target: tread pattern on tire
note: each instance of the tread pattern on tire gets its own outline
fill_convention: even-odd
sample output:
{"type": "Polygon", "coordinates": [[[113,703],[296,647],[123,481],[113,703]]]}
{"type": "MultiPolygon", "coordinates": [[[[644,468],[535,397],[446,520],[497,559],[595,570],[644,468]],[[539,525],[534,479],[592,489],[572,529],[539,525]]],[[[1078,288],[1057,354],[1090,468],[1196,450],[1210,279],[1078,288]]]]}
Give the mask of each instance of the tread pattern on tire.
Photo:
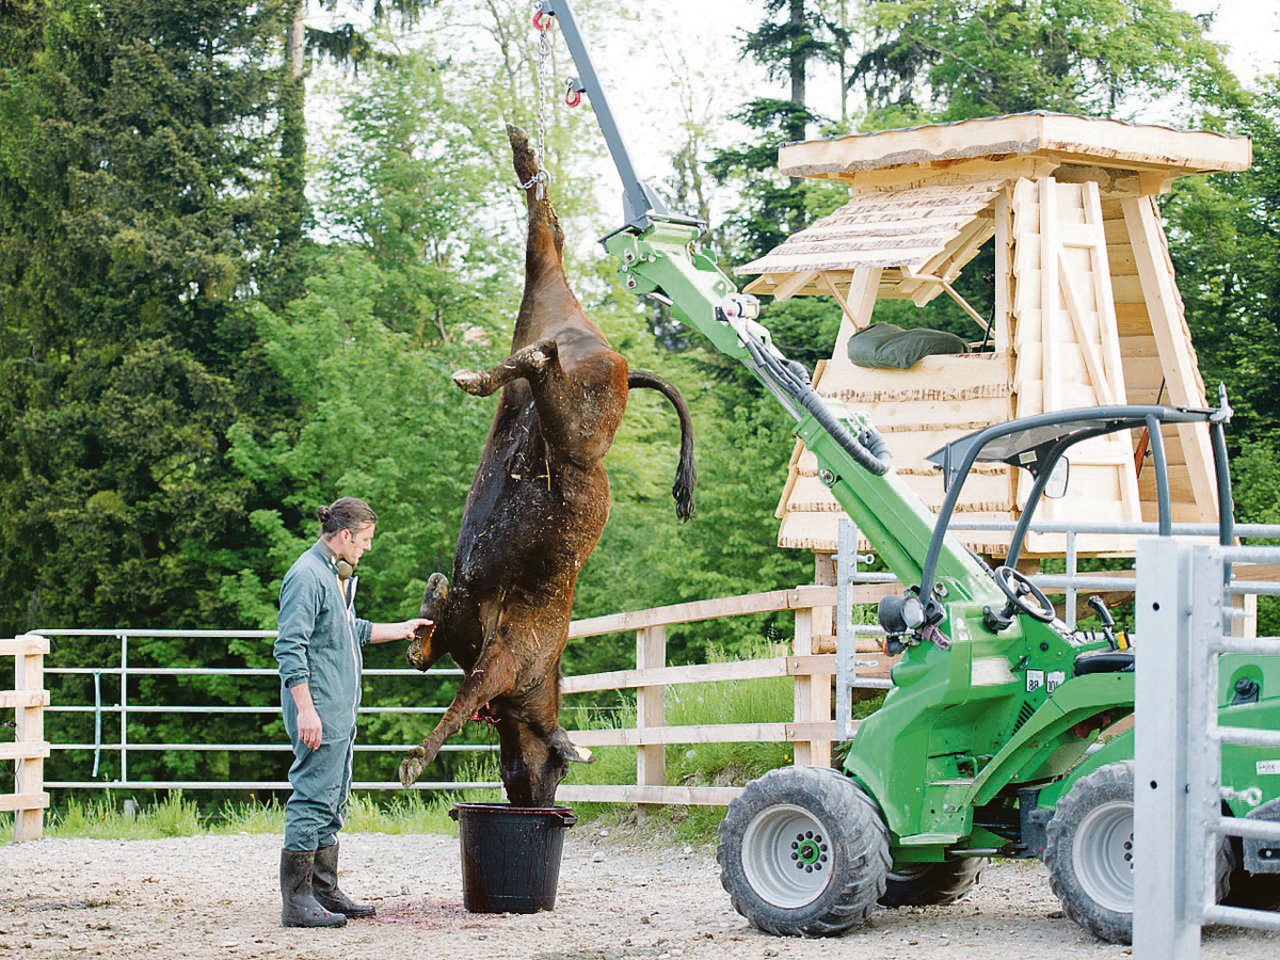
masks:
{"type": "MultiPolygon", "coordinates": [[[[1127,798],[1132,804],[1134,793],[1134,761],[1126,760],[1101,767],[1078,781],[1059,802],[1054,816],[1047,826],[1047,843],[1044,860],[1049,870],[1050,886],[1060,901],[1067,917],[1100,939],[1119,944],[1130,944],[1132,940],[1132,910],[1121,912],[1106,909],[1091,899],[1080,887],[1072,861],[1072,849],[1076,828],[1083,817],[1100,803],[1127,798]]],[[[1216,882],[1217,900],[1222,901],[1227,897],[1234,860],[1225,837],[1216,864],[1216,882]]]]}
{"type": "Polygon", "coordinates": [[[772,935],[815,937],[838,935],[861,922],[877,907],[891,865],[887,829],[875,804],[856,783],[836,769],[804,766],[775,769],[749,784],[743,794],[734,800],[720,826],[717,859],[721,868],[721,881],[735,909],[755,927],[772,935]],[[750,888],[742,864],[742,838],[750,821],[771,807],[783,803],[798,805],[816,816],[840,850],[832,862],[844,868],[839,883],[833,883],[811,903],[795,909],[778,907],[763,900],[750,888]]]}
{"type": "Polygon", "coordinates": [[[981,872],[989,862],[987,858],[966,858],[949,861],[908,865],[914,868],[927,868],[912,876],[890,874],[887,880],[886,890],[879,902],[886,907],[949,905],[961,900],[979,881],[981,872]]]}

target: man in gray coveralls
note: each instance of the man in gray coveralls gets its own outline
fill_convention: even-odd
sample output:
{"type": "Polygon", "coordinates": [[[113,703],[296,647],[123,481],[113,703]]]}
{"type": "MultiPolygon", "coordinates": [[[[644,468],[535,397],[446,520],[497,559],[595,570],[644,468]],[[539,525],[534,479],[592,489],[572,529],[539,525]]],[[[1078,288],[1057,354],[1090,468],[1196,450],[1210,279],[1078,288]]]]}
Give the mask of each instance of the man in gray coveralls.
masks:
{"type": "Polygon", "coordinates": [[[375,908],[352,901],[337,886],[338,839],[351,783],[352,757],[361,692],[362,645],[410,638],[430,620],[418,619],[378,625],[354,616],[355,566],[371,545],[377,517],[362,499],[344,497],[317,511],[322,527],[320,539],[293,564],[282,582],[275,655],[279,663],[283,717],[296,756],[288,774],[293,791],[286,805],[285,835],[280,867],[283,926],[334,927],[345,925],[347,918],[371,916],[375,908]]]}

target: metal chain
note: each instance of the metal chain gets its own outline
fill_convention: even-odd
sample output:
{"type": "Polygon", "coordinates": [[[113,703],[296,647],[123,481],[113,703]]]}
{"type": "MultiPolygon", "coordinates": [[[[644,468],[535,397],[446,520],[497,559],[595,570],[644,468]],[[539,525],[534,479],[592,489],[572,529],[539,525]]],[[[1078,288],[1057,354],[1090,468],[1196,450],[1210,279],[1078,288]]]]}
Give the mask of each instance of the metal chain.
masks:
{"type": "MultiPolygon", "coordinates": [[[[547,89],[549,81],[549,67],[552,50],[551,33],[555,18],[548,18],[549,23],[546,29],[538,31],[536,74],[536,81],[538,92],[537,121],[538,125],[536,159],[539,169],[530,180],[519,185],[524,189],[537,185],[536,197],[540,200],[544,198],[547,184],[552,180],[546,164],[546,141],[547,89]]],[[[540,1],[534,5],[536,11],[541,11],[542,5],[540,1]]]]}

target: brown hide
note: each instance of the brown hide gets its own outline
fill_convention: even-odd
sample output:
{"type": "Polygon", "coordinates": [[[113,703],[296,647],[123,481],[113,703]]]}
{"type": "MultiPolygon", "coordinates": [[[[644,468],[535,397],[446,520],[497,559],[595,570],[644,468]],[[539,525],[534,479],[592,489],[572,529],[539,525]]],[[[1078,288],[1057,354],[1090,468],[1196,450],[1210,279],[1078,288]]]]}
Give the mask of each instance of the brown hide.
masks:
{"type": "MultiPolygon", "coordinates": [[[[643,370],[629,373],[625,359],[611,349],[600,329],[585,316],[565,277],[562,261],[563,232],[549,199],[526,189],[529,216],[525,287],[509,357],[490,371],[460,371],[453,376],[459,388],[481,397],[502,389],[497,411],[467,499],[450,581],[437,572],[429,580],[420,614],[435,622],[409,646],[409,663],[424,671],[448,653],[466,674],[456,696],[435,729],[400,765],[400,782],[409,787],[436,756],[444,742],[486,703],[499,731],[501,774],[510,803],[523,806],[550,806],[570,761],[590,761],[589,752],[576,750],[559,724],[561,658],[566,642],[577,575],[598,542],[610,509],[609,483],[602,464],[624,413],[629,386],[658,388],[675,405],[682,427],[681,457],[674,492],[681,520],[691,516],[694,482],[691,426],[683,397],[663,379],[643,370]]],[[[507,127],[519,182],[530,183],[538,167],[523,130],[507,127]]]]}

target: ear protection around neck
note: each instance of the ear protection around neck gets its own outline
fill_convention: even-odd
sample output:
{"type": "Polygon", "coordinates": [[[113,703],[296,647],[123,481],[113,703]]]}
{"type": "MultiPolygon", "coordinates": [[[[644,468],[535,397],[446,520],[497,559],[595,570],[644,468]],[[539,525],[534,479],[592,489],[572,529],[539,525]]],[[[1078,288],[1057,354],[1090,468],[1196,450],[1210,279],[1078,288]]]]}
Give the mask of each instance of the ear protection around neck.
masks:
{"type": "Polygon", "coordinates": [[[355,566],[344,559],[340,558],[335,560],[339,577],[345,580],[351,578],[354,572],[355,566]]]}

